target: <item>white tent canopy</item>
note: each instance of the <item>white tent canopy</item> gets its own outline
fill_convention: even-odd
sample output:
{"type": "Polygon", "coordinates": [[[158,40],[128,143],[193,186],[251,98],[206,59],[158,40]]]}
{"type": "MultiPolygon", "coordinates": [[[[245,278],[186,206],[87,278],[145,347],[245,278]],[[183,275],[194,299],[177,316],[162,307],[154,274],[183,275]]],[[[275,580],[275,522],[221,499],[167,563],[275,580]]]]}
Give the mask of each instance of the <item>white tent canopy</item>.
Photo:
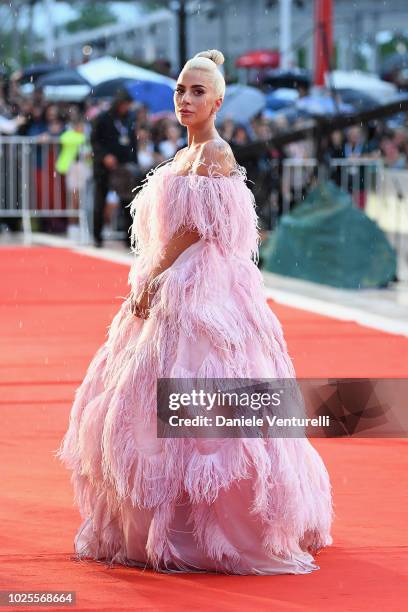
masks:
{"type": "Polygon", "coordinates": [[[85,78],[93,86],[112,79],[121,78],[137,79],[143,81],[152,81],[159,83],[167,84],[174,89],[176,84],[176,80],[157,73],[128,63],[110,56],[104,56],[77,66],[77,70],[81,76],[85,78]]]}
{"type": "MultiPolygon", "coordinates": [[[[348,71],[334,70],[331,74],[333,84],[335,88],[346,89],[352,89],[364,92],[385,103],[389,100],[396,96],[397,92],[396,86],[380,79],[377,74],[358,71],[348,71]]],[[[328,74],[326,73],[325,78],[326,86],[329,86],[328,74]]]]}

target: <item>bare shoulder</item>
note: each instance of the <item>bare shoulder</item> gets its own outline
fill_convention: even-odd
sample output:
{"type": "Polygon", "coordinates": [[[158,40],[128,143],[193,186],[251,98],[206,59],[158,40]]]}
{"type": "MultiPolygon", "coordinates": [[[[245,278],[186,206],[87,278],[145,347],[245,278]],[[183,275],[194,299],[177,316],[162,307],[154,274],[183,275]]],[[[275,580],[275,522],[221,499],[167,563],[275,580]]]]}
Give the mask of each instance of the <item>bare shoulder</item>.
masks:
{"type": "Polygon", "coordinates": [[[177,150],[173,158],[174,161],[176,161],[180,156],[183,152],[187,151],[188,147],[185,147],[181,149],[177,150]]]}
{"type": "Polygon", "coordinates": [[[196,173],[200,175],[208,176],[212,174],[221,174],[227,176],[229,176],[236,165],[236,162],[230,145],[224,140],[220,138],[208,141],[202,145],[194,165],[196,166],[196,173]]]}

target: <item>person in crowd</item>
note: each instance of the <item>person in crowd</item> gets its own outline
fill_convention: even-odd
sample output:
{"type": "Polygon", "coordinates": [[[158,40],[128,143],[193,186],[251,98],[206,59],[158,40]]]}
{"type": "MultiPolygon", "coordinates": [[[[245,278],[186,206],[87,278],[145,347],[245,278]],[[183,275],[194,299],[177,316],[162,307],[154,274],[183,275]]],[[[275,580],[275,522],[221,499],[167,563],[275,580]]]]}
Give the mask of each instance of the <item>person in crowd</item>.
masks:
{"type": "Polygon", "coordinates": [[[45,111],[45,120],[47,127],[47,132],[50,137],[58,137],[62,134],[65,129],[65,125],[63,120],[59,109],[57,105],[52,104],[47,107],[45,111]]]}
{"type": "Polygon", "coordinates": [[[342,166],[335,163],[331,165],[333,160],[342,159],[344,158],[344,136],[342,130],[336,130],[331,132],[328,138],[328,142],[324,157],[326,162],[330,166],[329,176],[340,188],[342,184],[342,166]]]}
{"type": "Polygon", "coordinates": [[[225,118],[220,127],[220,133],[221,137],[225,139],[226,141],[230,143],[232,139],[235,125],[234,120],[230,117],[226,117],[228,118],[225,118]]]}
{"type": "Polygon", "coordinates": [[[135,122],[137,131],[139,127],[143,125],[147,125],[149,122],[149,110],[147,106],[143,104],[140,104],[136,111],[135,122]]]}
{"type": "Polygon", "coordinates": [[[250,143],[251,139],[247,128],[242,124],[236,124],[233,130],[231,140],[230,142],[236,145],[244,145],[250,143]]]}
{"type": "MultiPolygon", "coordinates": [[[[287,144],[284,148],[284,153],[286,158],[293,160],[294,164],[288,168],[287,172],[282,175],[282,186],[283,196],[288,204],[289,210],[304,200],[309,189],[314,176],[314,168],[309,166],[304,162],[314,157],[314,143],[312,138],[306,138],[287,144]],[[295,164],[299,161],[299,167],[295,164]]],[[[303,127],[303,119],[298,118],[293,125],[294,129],[303,127]]]]}
{"type": "Polygon", "coordinates": [[[364,211],[367,197],[366,172],[364,166],[358,163],[358,159],[369,157],[372,153],[364,131],[361,127],[356,125],[349,128],[346,132],[346,136],[344,146],[344,158],[351,162],[356,161],[355,165],[352,163],[345,169],[347,181],[346,182],[348,191],[352,194],[353,200],[356,206],[364,211]]]}
{"type": "Polygon", "coordinates": [[[33,104],[28,112],[25,122],[21,125],[17,133],[22,136],[27,136],[34,137],[45,134],[47,131],[47,125],[43,106],[37,106],[33,104]]]}
{"type": "Polygon", "coordinates": [[[173,157],[177,151],[183,148],[184,142],[181,136],[181,131],[178,125],[171,123],[167,126],[166,132],[165,139],[159,143],[159,152],[163,160],[169,159],[173,157]]]}
{"type": "Polygon", "coordinates": [[[12,135],[17,134],[19,129],[25,122],[25,118],[21,115],[14,117],[10,118],[0,113],[0,134],[7,135],[12,135]]]}
{"type": "MultiPolygon", "coordinates": [[[[102,232],[104,223],[104,214],[107,195],[110,189],[110,179],[120,165],[137,162],[137,143],[135,131],[135,121],[134,116],[130,111],[134,100],[126,90],[119,90],[110,109],[98,115],[94,121],[91,134],[91,144],[93,151],[93,167],[95,184],[93,233],[95,246],[100,248],[103,244],[102,232]]],[[[129,235],[128,230],[132,221],[128,207],[132,194],[130,193],[129,201],[121,203],[124,205],[126,231],[125,240],[129,244],[129,235]]]]}
{"type": "MultiPolygon", "coordinates": [[[[90,155],[86,150],[86,137],[85,124],[83,118],[75,112],[72,116],[69,126],[60,136],[61,150],[56,162],[56,171],[62,175],[65,176],[69,207],[74,210],[79,210],[80,204],[80,198],[84,196],[84,192],[88,181],[91,175],[90,164],[90,155]]],[[[79,228],[77,215],[68,219],[67,235],[69,239],[79,240],[79,228]]]]}
{"type": "Polygon", "coordinates": [[[404,131],[396,131],[389,130],[383,137],[380,143],[380,149],[383,156],[385,165],[388,167],[396,169],[405,169],[407,165],[407,153],[405,149],[406,135],[404,131]]]}
{"type": "MultiPolygon", "coordinates": [[[[149,171],[162,161],[162,157],[157,151],[152,138],[151,130],[148,124],[140,124],[135,126],[137,142],[137,172],[135,175],[133,183],[133,190],[136,190],[142,183],[149,171]]],[[[120,201],[117,195],[114,191],[109,191],[107,198],[107,205],[105,213],[105,221],[109,224],[111,224],[119,206],[120,201]]]]}
{"type": "MultiPolygon", "coordinates": [[[[256,204],[256,211],[259,221],[261,242],[266,239],[268,231],[271,227],[271,192],[269,189],[272,176],[271,172],[270,157],[268,152],[261,156],[250,154],[240,151],[240,147],[244,146],[252,142],[248,127],[242,124],[236,124],[233,131],[230,143],[239,163],[246,169],[248,181],[248,186],[254,196],[256,204]]],[[[264,130],[263,134],[257,130],[258,140],[268,140],[273,132],[264,130]]],[[[262,259],[260,255],[258,265],[262,266],[262,259]]]]}
{"type": "Polygon", "coordinates": [[[152,138],[150,129],[147,123],[145,124],[140,124],[137,131],[137,140],[138,144],[137,161],[141,177],[144,177],[148,171],[159,163],[160,159],[160,155],[156,152],[152,138]]]}

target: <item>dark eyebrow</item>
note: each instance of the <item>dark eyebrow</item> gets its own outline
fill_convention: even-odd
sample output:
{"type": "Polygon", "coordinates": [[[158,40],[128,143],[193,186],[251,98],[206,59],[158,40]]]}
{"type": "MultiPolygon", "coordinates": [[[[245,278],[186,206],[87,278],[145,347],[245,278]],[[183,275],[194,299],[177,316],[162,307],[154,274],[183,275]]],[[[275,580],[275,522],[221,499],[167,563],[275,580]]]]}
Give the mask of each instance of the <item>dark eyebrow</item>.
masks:
{"type": "MultiPolygon", "coordinates": [[[[192,87],[203,87],[205,90],[205,86],[200,84],[196,84],[191,86],[192,87]]],[[[184,87],[184,85],[180,84],[178,84],[177,87],[184,87]]]]}

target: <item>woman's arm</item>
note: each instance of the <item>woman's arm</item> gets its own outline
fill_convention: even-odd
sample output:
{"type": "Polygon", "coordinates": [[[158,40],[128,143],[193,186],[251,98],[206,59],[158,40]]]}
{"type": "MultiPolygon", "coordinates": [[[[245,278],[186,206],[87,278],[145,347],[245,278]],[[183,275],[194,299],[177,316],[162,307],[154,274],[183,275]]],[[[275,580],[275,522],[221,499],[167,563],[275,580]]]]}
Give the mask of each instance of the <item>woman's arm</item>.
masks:
{"type": "Polygon", "coordinates": [[[179,228],[163,249],[160,262],[152,271],[149,277],[149,283],[151,283],[157,276],[170,267],[183,251],[200,239],[200,235],[197,231],[184,228],[179,228]]]}
{"type": "Polygon", "coordinates": [[[163,249],[160,262],[151,272],[142,290],[141,294],[137,297],[136,301],[131,300],[132,312],[137,316],[143,318],[148,318],[148,312],[150,304],[156,290],[152,288],[152,284],[156,277],[169,268],[186,249],[200,239],[200,235],[197,231],[183,228],[179,228],[163,249]]]}

